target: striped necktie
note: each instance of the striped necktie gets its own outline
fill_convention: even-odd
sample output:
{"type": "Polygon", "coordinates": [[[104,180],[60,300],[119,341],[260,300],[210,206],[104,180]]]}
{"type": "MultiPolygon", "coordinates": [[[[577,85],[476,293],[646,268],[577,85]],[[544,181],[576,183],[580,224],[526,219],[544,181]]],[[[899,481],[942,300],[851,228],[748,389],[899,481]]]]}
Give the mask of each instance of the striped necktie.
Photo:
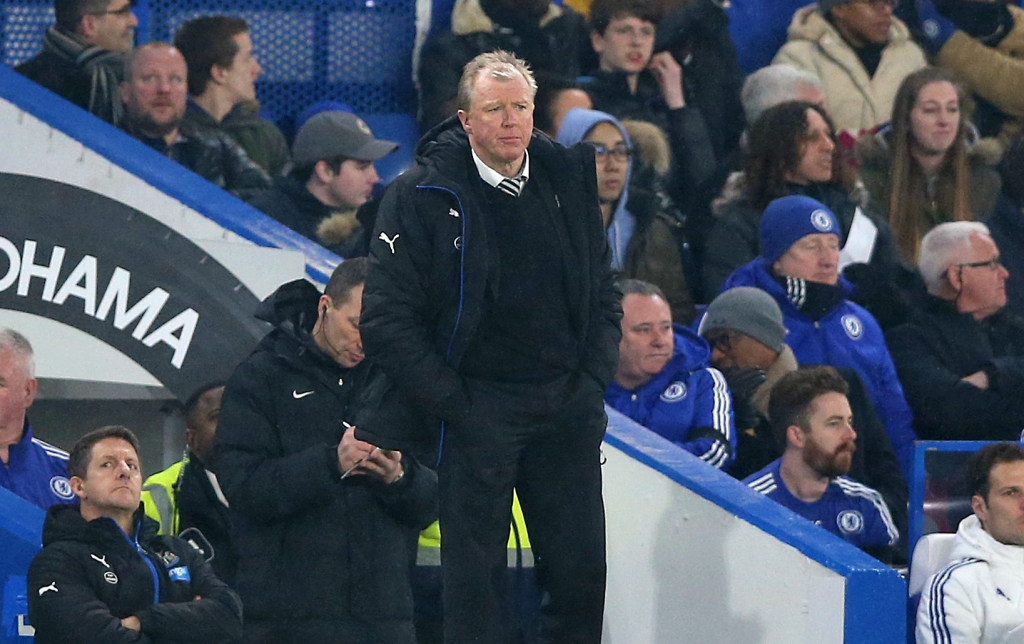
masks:
{"type": "Polygon", "coordinates": [[[511,196],[516,197],[520,196],[524,181],[520,176],[516,178],[503,178],[496,187],[511,196]]]}

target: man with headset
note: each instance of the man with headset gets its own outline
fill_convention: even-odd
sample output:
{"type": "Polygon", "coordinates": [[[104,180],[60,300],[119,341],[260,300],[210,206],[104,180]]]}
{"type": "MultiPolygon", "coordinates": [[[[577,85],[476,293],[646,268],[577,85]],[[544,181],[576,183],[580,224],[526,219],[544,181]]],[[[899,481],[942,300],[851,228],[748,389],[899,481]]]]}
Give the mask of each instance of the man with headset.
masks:
{"type": "Polygon", "coordinates": [[[418,532],[437,519],[437,476],[406,453],[380,449],[355,439],[353,429],[375,416],[375,422],[411,422],[375,410],[391,386],[376,366],[364,360],[358,324],[368,260],[361,258],[344,261],[333,273],[323,294],[304,279],[284,284],[260,306],[256,316],[276,326],[231,376],[225,389],[215,441],[215,469],[230,506],[234,542],[239,559],[235,586],[244,603],[245,642],[334,642],[373,641],[414,644],[413,603],[409,580],[410,563],[418,532]]]}

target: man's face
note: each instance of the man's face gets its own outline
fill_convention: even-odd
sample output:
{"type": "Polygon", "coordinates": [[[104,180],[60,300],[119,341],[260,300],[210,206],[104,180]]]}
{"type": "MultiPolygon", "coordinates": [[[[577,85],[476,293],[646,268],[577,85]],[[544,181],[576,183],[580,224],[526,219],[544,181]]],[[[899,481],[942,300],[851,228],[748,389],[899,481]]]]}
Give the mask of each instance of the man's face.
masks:
{"type": "Polygon", "coordinates": [[[652,297],[632,293],[626,295],[622,300],[623,316],[621,321],[622,337],[620,344],[616,381],[623,383],[636,383],[634,387],[644,383],[662,370],[673,355],[674,345],[671,312],[666,302],[659,297],[652,297]]]}
{"type": "Polygon", "coordinates": [[[224,387],[217,387],[206,392],[201,396],[192,415],[187,420],[186,441],[190,451],[198,457],[201,462],[208,463],[209,457],[212,453],[219,415],[224,387]]]}
{"type": "Polygon", "coordinates": [[[20,432],[24,425],[25,413],[28,407],[32,405],[37,389],[37,383],[35,378],[30,377],[28,366],[23,358],[10,349],[0,349],[0,433],[12,432],[20,432]]]}
{"type": "Polygon", "coordinates": [[[226,69],[218,68],[216,74],[219,81],[229,93],[235,104],[245,101],[250,101],[256,99],[255,82],[262,70],[253,52],[253,44],[249,33],[240,33],[232,37],[239,50],[232,59],[231,66],[226,69]]]}
{"type": "Polygon", "coordinates": [[[757,340],[741,332],[729,329],[715,329],[706,333],[705,338],[712,347],[710,359],[713,367],[720,370],[757,368],[766,370],[779,358],[777,353],[757,340]]]}
{"type": "Polygon", "coordinates": [[[108,437],[98,442],[92,447],[90,460],[85,478],[72,477],[71,481],[72,489],[78,497],[83,508],[89,508],[91,515],[115,517],[122,514],[134,512],[139,506],[141,496],[142,476],[138,456],[132,445],[123,439],[115,437],[108,437]]]}
{"type": "Polygon", "coordinates": [[[783,256],[772,266],[778,275],[805,279],[807,281],[825,284],[836,284],[838,280],[838,267],[840,252],[839,237],[831,233],[814,233],[803,237],[793,244],[783,256]]]}
{"type": "Polygon", "coordinates": [[[331,201],[328,205],[336,208],[355,209],[362,205],[370,198],[373,188],[380,180],[372,162],[348,159],[342,162],[338,172],[334,172],[327,163],[323,162],[323,176],[326,186],[326,195],[331,201]]]}
{"type": "Polygon", "coordinates": [[[912,144],[915,149],[930,155],[944,154],[949,150],[957,136],[960,122],[960,108],[957,90],[951,83],[944,81],[928,83],[920,91],[910,115],[911,120],[912,144]]]}
{"type": "Polygon", "coordinates": [[[131,0],[112,0],[102,13],[90,14],[83,16],[79,29],[80,34],[86,42],[102,49],[113,51],[128,51],[134,44],[135,30],[138,24],[138,20],[133,11],[131,0]]]}
{"type": "Polygon", "coordinates": [[[350,289],[348,301],[339,306],[334,306],[331,298],[325,295],[321,297],[319,305],[321,310],[320,319],[314,332],[314,339],[319,347],[331,356],[341,367],[352,368],[358,365],[364,357],[359,327],[359,322],[364,285],[360,284],[350,289]]]}
{"type": "Polygon", "coordinates": [[[846,396],[837,392],[828,392],[817,397],[812,403],[812,412],[809,422],[809,431],[803,432],[804,442],[802,453],[804,461],[809,467],[820,475],[830,478],[847,474],[852,464],[852,458],[856,448],[856,434],[852,426],[853,419],[851,409],[846,396]]]}
{"type": "Polygon", "coordinates": [[[808,109],[806,115],[807,128],[804,141],[800,143],[800,159],[797,167],[787,173],[786,179],[791,182],[803,185],[830,181],[832,177],[834,143],[832,139],[832,133],[827,123],[816,110],[808,109]]]}
{"type": "Polygon", "coordinates": [[[656,25],[632,16],[613,18],[608,24],[603,35],[595,31],[591,32],[591,43],[594,50],[598,55],[600,70],[608,72],[624,72],[628,74],[637,74],[645,69],[652,56],[656,32],[656,25]]]}
{"type": "Polygon", "coordinates": [[[859,47],[869,44],[886,44],[889,40],[889,31],[893,16],[893,7],[890,0],[856,0],[833,8],[830,13],[837,28],[852,47],[859,47]]]}
{"type": "Polygon", "coordinates": [[[996,463],[989,472],[989,492],[986,499],[978,495],[972,496],[972,507],[986,531],[998,542],[1009,545],[1024,546],[1024,461],[996,463]]]}
{"type": "Polygon", "coordinates": [[[617,201],[621,195],[626,183],[626,177],[629,166],[629,151],[625,139],[619,130],[612,124],[605,121],[594,126],[586,136],[584,140],[592,143],[604,151],[603,155],[599,153],[596,160],[597,170],[598,195],[601,202],[608,203],[617,201]]]}
{"type": "Polygon", "coordinates": [[[999,261],[999,249],[990,236],[974,232],[969,238],[969,248],[959,255],[959,266],[953,266],[950,270],[956,272],[960,283],[960,292],[956,302],[959,311],[963,313],[973,313],[979,320],[1001,310],[1007,303],[1005,284],[1009,274],[999,261]]]}
{"type": "Polygon", "coordinates": [[[120,85],[129,121],[144,134],[161,137],[173,132],[179,125],[185,113],[187,90],[187,67],[184,59],[178,50],[170,47],[151,47],[139,52],[134,61],[131,78],[120,85]]]}
{"type": "Polygon", "coordinates": [[[486,165],[499,171],[522,160],[532,135],[534,106],[532,92],[525,78],[517,72],[511,79],[495,78],[485,69],[476,78],[468,111],[459,110],[458,115],[474,150],[486,165]]]}

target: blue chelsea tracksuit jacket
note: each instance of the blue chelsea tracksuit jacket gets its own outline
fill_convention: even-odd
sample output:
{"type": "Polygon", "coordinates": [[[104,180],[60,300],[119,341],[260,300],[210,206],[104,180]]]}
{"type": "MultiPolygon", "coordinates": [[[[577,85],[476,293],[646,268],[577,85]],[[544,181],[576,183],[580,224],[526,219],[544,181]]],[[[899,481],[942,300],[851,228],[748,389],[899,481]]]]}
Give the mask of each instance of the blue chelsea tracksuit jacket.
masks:
{"type": "Polygon", "coordinates": [[[733,460],[737,441],[733,417],[731,396],[722,373],[709,366],[710,349],[706,341],[689,329],[677,324],[674,327],[674,355],[662,370],[645,385],[634,390],[626,390],[613,381],[606,390],[605,401],[611,407],[680,446],[704,461],[718,468],[726,469],[733,460]]]}

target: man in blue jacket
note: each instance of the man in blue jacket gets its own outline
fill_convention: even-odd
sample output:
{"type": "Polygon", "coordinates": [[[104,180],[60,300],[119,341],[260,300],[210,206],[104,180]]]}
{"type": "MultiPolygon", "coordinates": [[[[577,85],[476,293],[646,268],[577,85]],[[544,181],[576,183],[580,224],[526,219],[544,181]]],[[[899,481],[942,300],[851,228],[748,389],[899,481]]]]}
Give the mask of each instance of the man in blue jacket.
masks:
{"type": "Polygon", "coordinates": [[[721,373],[709,365],[710,347],[702,338],[681,325],[673,325],[669,307],[660,289],[650,283],[629,279],[619,284],[623,294],[622,336],[616,373],[605,394],[606,404],[677,444],[714,467],[725,469],[734,459],[736,437],[729,391],[721,373]]]}
{"type": "Polygon", "coordinates": [[[34,375],[34,356],[32,346],[23,335],[11,329],[0,328],[0,486],[44,509],[56,504],[71,502],[75,498],[67,474],[68,453],[35,437],[25,413],[34,401],[38,385],[34,375]]]}
{"type": "Polygon", "coordinates": [[[783,456],[743,481],[752,488],[832,533],[880,558],[891,558],[891,549],[898,541],[899,533],[884,500],[878,492],[845,476],[849,472],[856,449],[856,433],[853,428],[853,415],[847,398],[848,384],[833,367],[819,366],[794,371],[783,376],[773,388],[769,399],[769,412],[773,432],[780,446],[784,446],[783,456]]]}
{"type": "Polygon", "coordinates": [[[839,275],[841,229],[833,213],[822,203],[805,196],[791,195],[772,201],[765,210],[760,223],[761,255],[737,270],[727,279],[724,290],[738,286],[753,286],[768,292],[779,304],[788,333],[786,340],[799,364],[819,364],[855,369],[863,380],[875,409],[884,424],[899,461],[901,472],[909,479],[916,436],[912,427],[912,415],[878,323],[869,312],[848,299],[853,293],[853,286],[839,275]]]}

